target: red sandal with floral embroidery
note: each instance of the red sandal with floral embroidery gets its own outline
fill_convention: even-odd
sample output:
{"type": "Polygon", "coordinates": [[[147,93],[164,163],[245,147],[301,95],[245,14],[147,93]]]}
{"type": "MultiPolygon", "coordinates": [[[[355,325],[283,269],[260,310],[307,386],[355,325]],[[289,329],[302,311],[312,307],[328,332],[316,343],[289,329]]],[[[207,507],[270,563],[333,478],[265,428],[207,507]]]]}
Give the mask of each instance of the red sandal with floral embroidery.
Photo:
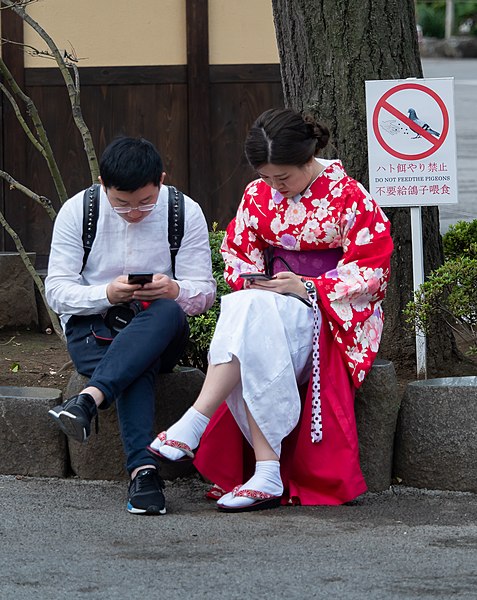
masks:
{"type": "Polygon", "coordinates": [[[161,460],[166,461],[170,463],[178,463],[191,462],[194,458],[194,454],[190,447],[183,442],[172,440],[167,440],[167,433],[164,431],[157,435],[156,440],[159,440],[161,443],[160,447],[167,446],[180,450],[185,453],[185,456],[176,460],[170,459],[164,455],[157,449],[153,448],[151,444],[146,447],[147,451],[155,457],[161,460]]]}
{"type": "Polygon", "coordinates": [[[261,491],[248,489],[242,489],[241,486],[236,486],[232,491],[233,497],[241,497],[250,498],[256,500],[253,504],[246,505],[241,507],[237,506],[233,507],[228,507],[221,504],[217,504],[218,511],[233,513],[246,512],[276,508],[280,506],[281,502],[281,497],[272,495],[261,491]]]}
{"type": "Polygon", "coordinates": [[[219,486],[215,484],[204,494],[204,495],[206,499],[211,500],[217,500],[227,493],[226,492],[225,490],[224,490],[219,486]]]}

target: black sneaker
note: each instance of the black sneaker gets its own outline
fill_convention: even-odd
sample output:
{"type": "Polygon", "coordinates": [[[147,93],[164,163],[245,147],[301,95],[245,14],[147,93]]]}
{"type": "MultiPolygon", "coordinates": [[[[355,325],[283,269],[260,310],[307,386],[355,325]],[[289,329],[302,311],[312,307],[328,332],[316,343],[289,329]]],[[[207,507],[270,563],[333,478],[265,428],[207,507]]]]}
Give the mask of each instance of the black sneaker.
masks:
{"type": "Polygon", "coordinates": [[[57,423],[64,433],[73,439],[80,442],[86,441],[90,434],[91,430],[91,422],[97,414],[97,408],[93,398],[90,394],[82,393],[72,397],[63,403],[49,410],[48,413],[57,423]]]}
{"type": "Polygon", "coordinates": [[[128,490],[128,499],[127,510],[131,513],[136,514],[159,515],[166,514],[165,499],[163,491],[165,486],[163,481],[156,469],[150,468],[146,468],[139,471],[135,478],[130,482],[128,490]]]}

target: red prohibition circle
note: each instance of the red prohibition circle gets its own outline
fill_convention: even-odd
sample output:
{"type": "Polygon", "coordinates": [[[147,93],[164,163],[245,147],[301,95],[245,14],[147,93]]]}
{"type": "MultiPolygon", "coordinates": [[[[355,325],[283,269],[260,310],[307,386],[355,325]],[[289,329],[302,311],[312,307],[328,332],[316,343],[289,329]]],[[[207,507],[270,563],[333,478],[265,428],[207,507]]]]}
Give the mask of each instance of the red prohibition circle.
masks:
{"type": "MultiPolygon", "coordinates": [[[[431,155],[441,147],[447,136],[449,128],[449,118],[447,109],[444,103],[436,92],[422,85],[415,83],[404,83],[388,90],[378,101],[373,113],[373,130],[379,143],[388,153],[397,158],[405,160],[417,160],[425,158],[431,155]],[[436,101],[442,112],[443,118],[443,129],[440,136],[435,143],[431,145],[431,148],[421,153],[414,155],[410,155],[399,152],[387,144],[379,131],[378,116],[381,109],[388,110],[387,105],[388,98],[397,92],[409,89],[415,89],[427,93],[436,101]]],[[[401,115],[405,119],[409,120],[405,115],[401,115]]]]}

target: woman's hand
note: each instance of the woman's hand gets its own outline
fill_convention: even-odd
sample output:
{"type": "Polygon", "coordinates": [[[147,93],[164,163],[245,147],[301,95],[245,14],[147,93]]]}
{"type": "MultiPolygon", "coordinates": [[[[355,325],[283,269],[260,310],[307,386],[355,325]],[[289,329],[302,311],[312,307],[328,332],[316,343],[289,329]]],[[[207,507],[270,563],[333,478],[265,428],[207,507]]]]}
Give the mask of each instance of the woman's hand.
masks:
{"type": "Polygon", "coordinates": [[[275,275],[273,279],[269,280],[253,280],[245,282],[244,288],[255,289],[262,289],[272,291],[283,294],[286,293],[293,293],[305,299],[308,297],[306,290],[300,276],[290,272],[280,272],[275,275]]]}

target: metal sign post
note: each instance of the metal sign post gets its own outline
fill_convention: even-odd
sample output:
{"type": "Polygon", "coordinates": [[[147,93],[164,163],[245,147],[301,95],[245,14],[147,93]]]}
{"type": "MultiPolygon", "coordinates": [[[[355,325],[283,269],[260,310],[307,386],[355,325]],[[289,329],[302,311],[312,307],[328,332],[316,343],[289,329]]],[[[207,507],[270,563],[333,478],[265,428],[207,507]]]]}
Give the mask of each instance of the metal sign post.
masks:
{"type": "MultiPolygon", "coordinates": [[[[422,237],[422,228],[421,207],[411,207],[411,228],[412,250],[413,274],[413,287],[415,293],[424,280],[423,248],[422,237]]],[[[416,325],[416,352],[417,374],[418,379],[427,379],[427,354],[426,335],[416,325]]]]}

